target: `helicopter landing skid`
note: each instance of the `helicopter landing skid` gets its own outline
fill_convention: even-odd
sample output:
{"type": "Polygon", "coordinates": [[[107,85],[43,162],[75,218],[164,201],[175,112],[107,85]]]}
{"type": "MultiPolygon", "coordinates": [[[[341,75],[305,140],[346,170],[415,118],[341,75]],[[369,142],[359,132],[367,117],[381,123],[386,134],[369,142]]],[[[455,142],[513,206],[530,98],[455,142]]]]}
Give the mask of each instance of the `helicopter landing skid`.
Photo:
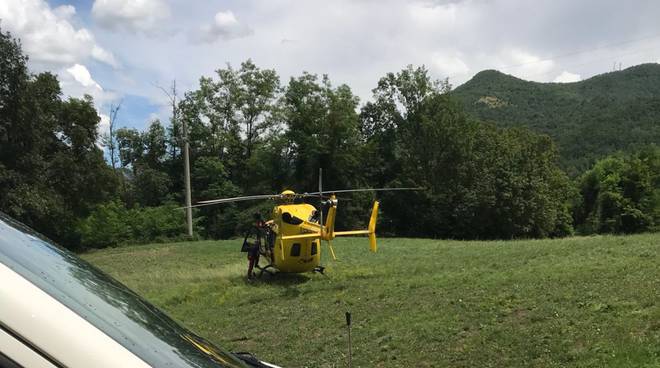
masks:
{"type": "Polygon", "coordinates": [[[261,278],[264,272],[270,275],[271,276],[273,276],[277,273],[273,270],[275,269],[273,265],[272,264],[268,264],[268,265],[264,267],[256,266],[260,271],[258,277],[259,278],[261,278]],[[270,271],[269,269],[270,267],[270,271]]]}

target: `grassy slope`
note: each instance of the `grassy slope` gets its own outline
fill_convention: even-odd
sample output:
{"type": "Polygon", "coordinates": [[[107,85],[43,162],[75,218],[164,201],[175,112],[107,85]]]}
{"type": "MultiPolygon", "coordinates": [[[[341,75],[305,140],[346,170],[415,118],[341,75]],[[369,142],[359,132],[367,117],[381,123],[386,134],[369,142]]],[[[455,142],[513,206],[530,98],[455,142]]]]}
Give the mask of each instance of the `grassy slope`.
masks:
{"type": "Polygon", "coordinates": [[[412,239],[381,239],[379,253],[370,255],[366,239],[340,239],[334,244],[340,261],[328,264],[329,278],[319,275],[292,275],[249,285],[243,279],[246,263],[237,241],[203,242],[151,245],[112,249],[85,254],[84,258],[99,266],[144,296],[196,332],[231,350],[251,351],[262,358],[289,367],[324,367],[345,366],[346,336],[344,312],[350,309],[354,316],[354,365],[365,367],[479,367],[502,366],[547,367],[659,367],[660,361],[660,234],[621,237],[605,236],[551,240],[478,242],[441,241],[412,239]]]}

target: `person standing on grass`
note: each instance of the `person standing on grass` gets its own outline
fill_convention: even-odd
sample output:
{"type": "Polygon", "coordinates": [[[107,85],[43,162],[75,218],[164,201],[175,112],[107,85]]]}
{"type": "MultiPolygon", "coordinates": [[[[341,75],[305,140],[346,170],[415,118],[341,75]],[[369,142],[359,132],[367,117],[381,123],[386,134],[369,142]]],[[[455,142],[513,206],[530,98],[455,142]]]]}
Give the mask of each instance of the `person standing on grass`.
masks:
{"type": "Polygon", "coordinates": [[[255,276],[253,271],[255,266],[258,268],[259,266],[260,250],[262,242],[266,241],[265,236],[267,226],[263,219],[259,213],[255,213],[254,216],[255,221],[244,241],[243,248],[247,250],[248,266],[247,276],[248,280],[252,280],[255,276]],[[254,243],[250,243],[246,240],[251,236],[255,239],[254,243]]]}

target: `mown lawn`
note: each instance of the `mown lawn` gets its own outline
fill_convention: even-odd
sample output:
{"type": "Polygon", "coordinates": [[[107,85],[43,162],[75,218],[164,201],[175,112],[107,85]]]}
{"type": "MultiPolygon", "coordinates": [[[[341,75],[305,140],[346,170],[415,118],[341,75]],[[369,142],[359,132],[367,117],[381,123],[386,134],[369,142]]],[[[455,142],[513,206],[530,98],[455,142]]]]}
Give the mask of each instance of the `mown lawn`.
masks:
{"type": "Polygon", "coordinates": [[[645,235],[580,237],[555,240],[495,241],[443,241],[399,238],[379,239],[379,253],[370,254],[367,239],[337,239],[334,243],[339,261],[328,261],[326,249],[327,277],[318,274],[284,275],[252,284],[244,281],[246,266],[245,254],[239,252],[241,241],[211,241],[146,245],[90,252],[82,256],[119,279],[198,334],[232,351],[250,351],[261,358],[286,367],[346,367],[347,342],[344,312],[353,312],[353,367],[660,367],[660,234],[645,235]]]}

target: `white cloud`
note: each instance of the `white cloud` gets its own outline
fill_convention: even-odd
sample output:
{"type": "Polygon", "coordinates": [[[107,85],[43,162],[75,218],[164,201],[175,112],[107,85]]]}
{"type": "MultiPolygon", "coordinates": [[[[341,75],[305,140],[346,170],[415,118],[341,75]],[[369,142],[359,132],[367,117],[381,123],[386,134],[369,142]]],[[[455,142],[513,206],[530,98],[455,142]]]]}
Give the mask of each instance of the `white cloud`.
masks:
{"type": "Polygon", "coordinates": [[[505,58],[507,64],[502,67],[502,71],[512,74],[520,78],[528,80],[545,80],[544,76],[555,68],[555,63],[551,60],[545,60],[524,50],[515,49],[509,51],[505,58]]]}
{"type": "MultiPolygon", "coordinates": [[[[613,61],[622,61],[627,65],[658,60],[658,54],[651,51],[624,58],[617,56],[641,50],[657,50],[660,40],[656,38],[610,47],[601,46],[640,38],[657,33],[658,1],[639,2],[633,7],[620,2],[589,0],[580,1],[534,2],[522,0],[358,0],[306,0],[227,1],[221,2],[166,0],[98,0],[75,4],[95,4],[87,17],[87,5],[73,6],[52,7],[52,16],[73,26],[73,33],[85,28],[94,31],[99,46],[115,54],[108,54],[91,46],[89,41],[72,41],[72,37],[58,37],[35,50],[44,53],[58,43],[76,51],[75,44],[86,45],[81,52],[51,52],[64,60],[51,70],[60,70],[69,85],[63,91],[72,95],[96,88],[83,86],[65,70],[75,64],[85,65],[96,82],[103,87],[102,99],[111,91],[147,98],[154,105],[161,104],[162,93],[152,83],[166,85],[174,78],[182,92],[196,88],[200,76],[211,76],[228,62],[235,66],[250,57],[260,68],[272,68],[277,71],[283,84],[304,70],[320,74],[328,74],[334,84],[347,83],[364,102],[370,98],[379,78],[390,72],[395,72],[409,64],[427,65],[434,78],[451,77],[452,84],[458,85],[482,69],[495,69],[527,79],[551,82],[565,70],[584,78],[610,70],[613,61]],[[100,68],[91,60],[100,60],[111,65],[121,61],[121,69],[100,68]],[[175,35],[166,32],[174,28],[187,30],[175,35]],[[100,32],[101,27],[114,28],[116,32],[100,32]],[[143,37],[165,33],[169,38],[143,37]],[[572,53],[596,48],[596,52],[572,53]]],[[[2,28],[8,31],[7,22],[18,23],[2,9],[9,4],[45,3],[44,0],[0,0],[0,11],[3,15],[2,28]]],[[[23,17],[31,22],[31,30],[38,30],[44,22],[37,12],[31,10],[23,17]]],[[[155,107],[134,107],[142,121],[153,108],[162,117],[169,115],[155,107]]],[[[58,0],[58,4],[75,2],[58,0]]],[[[84,40],[84,31],[78,37],[84,40]]]]}
{"type": "Polygon", "coordinates": [[[29,55],[31,64],[38,69],[53,69],[82,61],[90,57],[113,66],[118,65],[112,54],[97,44],[92,34],[85,28],[76,28],[70,21],[76,12],[74,7],[70,5],[64,5],[53,9],[43,0],[4,0],[0,7],[0,16],[2,28],[11,32],[21,39],[25,53],[29,55]]]}
{"type": "Polygon", "coordinates": [[[113,54],[100,47],[95,45],[92,49],[91,56],[95,59],[99,61],[103,62],[114,67],[114,68],[118,68],[119,64],[116,60],[113,54]]]}
{"type": "Polygon", "coordinates": [[[106,90],[94,79],[86,66],[81,64],[75,64],[68,68],[63,68],[57,72],[63,92],[65,96],[80,98],[85,95],[89,95],[93,97],[97,109],[105,104],[118,98],[118,95],[114,92],[106,90]]]}
{"type": "Polygon", "coordinates": [[[209,43],[217,41],[219,39],[227,40],[245,37],[253,34],[252,29],[245,25],[239,22],[232,11],[228,10],[229,11],[220,11],[215,14],[213,23],[202,26],[198,35],[193,37],[196,40],[209,43]]]}
{"type": "Polygon", "coordinates": [[[420,25],[433,27],[442,26],[450,26],[456,23],[458,12],[458,6],[453,3],[435,5],[420,3],[413,3],[409,5],[409,13],[412,19],[416,24],[420,25]]]}
{"type": "Polygon", "coordinates": [[[470,72],[469,68],[458,55],[449,55],[446,53],[435,52],[432,56],[432,64],[433,68],[437,71],[441,78],[450,77],[463,76],[470,72]]]}
{"type": "Polygon", "coordinates": [[[553,82],[558,83],[567,83],[576,82],[581,80],[581,76],[578,74],[571,73],[567,71],[564,71],[556,77],[553,81],[553,82]]]}
{"type": "Polygon", "coordinates": [[[66,70],[75,80],[85,87],[91,87],[98,90],[102,90],[101,86],[94,80],[92,79],[91,75],[88,70],[84,65],[76,64],[66,70]]]}
{"type": "Polygon", "coordinates": [[[92,15],[99,25],[112,30],[127,30],[133,32],[143,32],[152,35],[156,35],[169,17],[171,13],[169,6],[163,0],[95,0],[92,9],[92,15]]]}
{"type": "Polygon", "coordinates": [[[101,113],[99,113],[100,121],[98,128],[99,137],[101,137],[106,134],[109,133],[110,119],[109,115],[101,113]]]}
{"type": "Polygon", "coordinates": [[[70,5],[62,5],[53,9],[53,13],[58,17],[64,19],[70,19],[76,14],[76,10],[74,6],[70,5]]]}

